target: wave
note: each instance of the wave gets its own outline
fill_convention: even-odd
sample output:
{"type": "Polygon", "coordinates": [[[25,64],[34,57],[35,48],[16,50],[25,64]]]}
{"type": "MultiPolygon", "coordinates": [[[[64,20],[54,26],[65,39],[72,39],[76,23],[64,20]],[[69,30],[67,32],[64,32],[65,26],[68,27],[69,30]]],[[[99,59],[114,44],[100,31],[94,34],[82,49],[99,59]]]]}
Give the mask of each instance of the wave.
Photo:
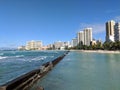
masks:
{"type": "Polygon", "coordinates": [[[42,60],[43,60],[47,58],[49,56],[40,56],[35,58],[31,59],[33,60],[37,60],[35,61],[42,60]]]}
{"type": "Polygon", "coordinates": [[[18,56],[14,56],[19,58],[20,57],[24,57],[24,55],[16,55],[18,56]]]}
{"type": "Polygon", "coordinates": [[[5,59],[9,57],[6,57],[0,56],[0,59],[5,59]]]}
{"type": "Polygon", "coordinates": [[[24,57],[24,55],[18,55],[16,56],[0,56],[0,59],[12,58],[17,58],[24,57]]]}

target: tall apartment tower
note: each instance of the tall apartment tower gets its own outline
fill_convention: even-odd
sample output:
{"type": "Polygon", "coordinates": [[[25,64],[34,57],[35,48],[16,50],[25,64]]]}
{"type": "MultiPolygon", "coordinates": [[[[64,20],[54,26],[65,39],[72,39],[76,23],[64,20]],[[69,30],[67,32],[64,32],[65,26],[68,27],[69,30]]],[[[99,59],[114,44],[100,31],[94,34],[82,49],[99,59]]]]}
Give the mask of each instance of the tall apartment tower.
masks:
{"type": "Polygon", "coordinates": [[[114,37],[115,41],[120,41],[120,23],[116,23],[114,28],[115,28],[114,34],[116,35],[114,37]]]}
{"type": "Polygon", "coordinates": [[[81,31],[77,33],[78,35],[77,34],[78,41],[78,45],[81,41],[84,45],[84,33],[85,32],[81,31]]]}
{"type": "Polygon", "coordinates": [[[84,45],[85,45],[89,46],[91,41],[92,41],[92,28],[85,28],[84,31],[84,45]]]}
{"type": "Polygon", "coordinates": [[[114,43],[114,31],[115,21],[111,20],[111,21],[106,22],[106,41],[108,42],[113,41],[114,43]]]}

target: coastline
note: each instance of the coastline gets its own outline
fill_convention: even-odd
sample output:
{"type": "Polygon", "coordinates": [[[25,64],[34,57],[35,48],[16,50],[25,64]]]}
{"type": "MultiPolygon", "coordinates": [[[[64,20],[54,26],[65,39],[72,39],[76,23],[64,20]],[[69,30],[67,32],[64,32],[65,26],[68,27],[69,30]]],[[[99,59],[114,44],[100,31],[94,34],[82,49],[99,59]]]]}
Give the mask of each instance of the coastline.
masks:
{"type": "Polygon", "coordinates": [[[72,51],[76,51],[89,53],[102,53],[115,54],[120,54],[120,51],[115,51],[103,50],[69,50],[72,51]]]}

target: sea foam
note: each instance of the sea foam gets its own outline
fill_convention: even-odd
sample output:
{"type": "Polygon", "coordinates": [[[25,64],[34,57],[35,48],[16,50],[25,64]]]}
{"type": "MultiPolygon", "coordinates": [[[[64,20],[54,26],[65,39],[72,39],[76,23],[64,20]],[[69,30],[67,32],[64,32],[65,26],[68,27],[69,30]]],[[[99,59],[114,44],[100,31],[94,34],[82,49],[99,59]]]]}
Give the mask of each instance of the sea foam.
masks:
{"type": "Polygon", "coordinates": [[[0,55],[0,59],[6,59],[8,57],[3,56],[5,57],[1,56],[0,55]]]}

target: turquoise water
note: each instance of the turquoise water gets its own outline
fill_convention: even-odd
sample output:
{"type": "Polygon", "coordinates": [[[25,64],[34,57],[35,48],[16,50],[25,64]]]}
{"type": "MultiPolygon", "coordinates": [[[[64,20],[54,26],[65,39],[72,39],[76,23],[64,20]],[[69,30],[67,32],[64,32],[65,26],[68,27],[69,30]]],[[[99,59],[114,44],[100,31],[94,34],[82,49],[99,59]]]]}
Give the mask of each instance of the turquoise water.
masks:
{"type": "Polygon", "coordinates": [[[0,51],[0,85],[5,84],[5,83],[14,79],[19,76],[24,74],[34,69],[35,69],[39,68],[42,64],[53,60],[64,53],[64,51],[0,51]]]}
{"type": "Polygon", "coordinates": [[[61,62],[54,67],[52,71],[51,71],[43,78],[36,83],[31,89],[32,90],[36,90],[34,89],[38,86],[40,86],[44,87],[45,90],[120,90],[120,54],[108,54],[92,53],[74,52],[70,52],[61,62]]]}

